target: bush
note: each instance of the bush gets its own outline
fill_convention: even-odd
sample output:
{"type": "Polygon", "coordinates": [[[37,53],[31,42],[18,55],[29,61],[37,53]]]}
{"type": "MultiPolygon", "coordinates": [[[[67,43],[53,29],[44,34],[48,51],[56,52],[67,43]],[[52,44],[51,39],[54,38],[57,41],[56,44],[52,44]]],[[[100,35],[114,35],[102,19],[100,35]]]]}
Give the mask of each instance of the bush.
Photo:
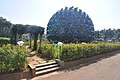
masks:
{"type": "Polygon", "coordinates": [[[24,68],[24,67],[26,60],[27,55],[26,52],[27,54],[25,47],[21,47],[21,49],[19,46],[15,46],[10,44],[6,45],[5,45],[1,47],[0,48],[0,72],[2,73],[6,72],[10,72],[14,71],[23,70],[24,68]]]}
{"type": "Polygon", "coordinates": [[[1,45],[6,44],[8,44],[10,42],[10,38],[2,37],[0,37],[0,43],[1,45]]]}
{"type": "Polygon", "coordinates": [[[42,44],[41,49],[41,53],[44,55],[46,55],[52,58],[58,58],[65,61],[69,61],[78,59],[85,58],[97,55],[102,54],[113,51],[118,50],[120,49],[120,43],[91,43],[89,44],[63,44],[63,46],[61,47],[57,45],[47,44],[42,44]]]}
{"type": "Polygon", "coordinates": [[[61,47],[56,44],[51,44],[44,42],[43,42],[41,46],[38,47],[38,53],[39,53],[43,54],[41,55],[47,58],[53,58],[51,59],[60,58],[61,48],[61,47]]]}
{"type": "Polygon", "coordinates": [[[105,53],[113,51],[118,50],[120,49],[120,44],[116,43],[98,43],[96,44],[83,44],[85,45],[79,44],[73,44],[63,45],[62,53],[60,59],[66,61],[67,61],[83,58],[90,57],[96,55],[105,53]]]}

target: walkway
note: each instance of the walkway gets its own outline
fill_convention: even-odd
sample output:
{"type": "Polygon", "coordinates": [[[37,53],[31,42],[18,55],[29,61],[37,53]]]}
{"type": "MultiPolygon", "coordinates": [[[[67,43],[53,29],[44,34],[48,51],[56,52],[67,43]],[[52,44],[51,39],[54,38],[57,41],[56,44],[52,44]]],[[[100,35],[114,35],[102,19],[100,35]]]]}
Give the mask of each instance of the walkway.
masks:
{"type": "Polygon", "coordinates": [[[28,64],[30,64],[35,65],[44,63],[54,61],[52,60],[48,60],[45,58],[41,58],[40,54],[37,54],[37,51],[33,51],[27,47],[29,47],[30,46],[26,46],[27,52],[28,50],[28,54],[27,58],[28,64]]]}
{"type": "Polygon", "coordinates": [[[40,76],[36,77],[31,80],[120,80],[120,54],[117,54],[117,55],[109,57],[110,58],[103,59],[99,61],[96,63],[91,64],[87,66],[83,67],[80,68],[72,71],[66,71],[68,72],[62,71],[64,72],[57,72],[52,74],[56,74],[55,75],[49,76],[46,77],[45,75],[44,77],[40,76]]]}

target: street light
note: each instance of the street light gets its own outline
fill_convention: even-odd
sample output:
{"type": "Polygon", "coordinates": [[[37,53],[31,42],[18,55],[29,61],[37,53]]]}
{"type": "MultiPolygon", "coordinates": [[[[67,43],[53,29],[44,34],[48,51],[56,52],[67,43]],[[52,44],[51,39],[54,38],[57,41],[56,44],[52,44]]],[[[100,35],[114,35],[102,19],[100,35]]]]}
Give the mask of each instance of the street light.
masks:
{"type": "Polygon", "coordinates": [[[61,46],[64,44],[62,42],[58,42],[58,45],[61,46]]]}
{"type": "Polygon", "coordinates": [[[58,51],[59,49],[58,53],[59,59],[62,52],[62,47],[63,43],[62,42],[58,42],[58,49],[59,47],[58,51]]]}
{"type": "Polygon", "coordinates": [[[17,43],[20,47],[23,46],[24,42],[22,41],[18,41],[17,43]]]}

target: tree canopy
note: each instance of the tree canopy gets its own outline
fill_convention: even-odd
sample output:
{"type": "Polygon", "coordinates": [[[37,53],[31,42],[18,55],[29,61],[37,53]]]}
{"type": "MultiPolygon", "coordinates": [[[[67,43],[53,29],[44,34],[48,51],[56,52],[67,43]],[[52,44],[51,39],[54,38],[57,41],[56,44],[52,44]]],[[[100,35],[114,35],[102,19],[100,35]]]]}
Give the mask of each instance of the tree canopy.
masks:
{"type": "Polygon", "coordinates": [[[28,33],[35,34],[39,34],[43,35],[44,33],[44,28],[39,26],[32,25],[28,25],[18,24],[14,24],[11,30],[11,32],[15,33],[16,32],[19,34],[24,34],[28,33]]]}
{"type": "Polygon", "coordinates": [[[8,21],[2,17],[0,17],[0,37],[10,37],[10,30],[12,26],[12,24],[8,21]]]}
{"type": "Polygon", "coordinates": [[[90,41],[94,40],[94,26],[92,21],[88,14],[87,15],[84,11],[83,13],[82,10],[77,8],[74,8],[73,6],[69,8],[67,7],[66,6],[63,10],[63,8],[55,13],[50,19],[47,26],[48,26],[47,29],[47,37],[49,41],[53,41],[56,42],[60,41],[65,43],[76,42],[92,42],[90,41]]]}
{"type": "Polygon", "coordinates": [[[96,41],[117,41],[115,42],[120,41],[120,29],[113,29],[113,31],[110,27],[109,29],[104,29],[99,31],[95,31],[95,35],[96,41]]]}

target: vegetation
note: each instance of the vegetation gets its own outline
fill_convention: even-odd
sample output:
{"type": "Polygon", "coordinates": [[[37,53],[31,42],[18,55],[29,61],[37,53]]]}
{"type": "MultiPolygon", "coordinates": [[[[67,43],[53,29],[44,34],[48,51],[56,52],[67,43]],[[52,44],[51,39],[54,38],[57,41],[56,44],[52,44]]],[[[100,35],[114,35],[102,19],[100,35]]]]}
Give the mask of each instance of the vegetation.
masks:
{"type": "Polygon", "coordinates": [[[97,41],[105,41],[118,42],[120,41],[120,29],[113,29],[113,31],[110,27],[110,29],[106,29],[99,31],[95,31],[95,37],[97,41]]]}
{"type": "MultiPolygon", "coordinates": [[[[25,25],[19,24],[14,25],[12,24],[8,21],[7,20],[0,17],[0,43],[2,46],[0,48],[0,73],[16,71],[25,69],[24,68],[24,67],[26,60],[27,54],[25,47],[21,47],[9,44],[7,44],[10,40],[10,39],[5,37],[11,37],[11,41],[15,42],[16,44],[17,40],[17,35],[18,33],[20,38],[21,37],[23,33],[31,33],[31,36],[34,35],[34,45],[32,39],[30,39],[31,44],[30,44],[35,51],[38,47],[38,52],[43,54],[41,55],[47,58],[55,59],[57,58],[65,61],[69,61],[78,59],[85,58],[97,55],[106,53],[112,51],[116,50],[120,50],[120,29],[114,30],[109,29],[107,30],[95,31],[95,36],[94,33],[94,26],[91,19],[90,18],[85,12],[83,12],[79,9],[71,7],[69,8],[66,7],[66,8],[56,12],[51,18],[49,21],[47,29],[47,37],[49,41],[47,42],[40,43],[37,46],[37,43],[38,35],[40,38],[39,42],[41,42],[41,38],[43,33],[44,33],[44,28],[36,26],[25,25]],[[94,40],[95,37],[96,41],[101,41],[101,43],[94,43],[74,44],[77,42],[90,42],[94,40]],[[56,42],[60,41],[64,43],[71,43],[69,44],[63,44],[62,46],[55,44],[50,44],[49,40],[50,41],[56,42]],[[103,41],[113,41],[113,43],[106,43],[103,41]],[[11,35],[9,32],[11,29],[11,35]],[[2,45],[4,44],[6,44],[7,45],[2,45]],[[38,34],[40,34],[40,36],[39,36],[38,34]]],[[[25,45],[27,45],[30,43],[26,42],[25,41],[25,45]]]]}
{"type": "Polygon", "coordinates": [[[0,17],[0,37],[10,37],[10,30],[12,26],[12,24],[8,21],[2,17],[0,17]]]}
{"type": "Polygon", "coordinates": [[[38,49],[38,53],[42,53],[42,55],[43,57],[55,59],[56,58],[60,58],[61,47],[56,44],[42,44],[42,46],[39,46],[38,49]]]}
{"type": "Polygon", "coordinates": [[[59,42],[58,41],[65,43],[76,42],[90,42],[94,40],[94,27],[93,23],[91,19],[88,15],[89,14],[87,14],[81,10],[77,8],[69,7],[71,8],[65,7],[65,9],[60,9],[62,10],[58,11],[51,17],[47,26],[48,26],[47,29],[47,37],[49,41],[59,42]]]}
{"type": "Polygon", "coordinates": [[[27,55],[26,52],[27,54],[25,47],[21,47],[21,49],[19,46],[15,46],[10,44],[6,45],[5,45],[1,47],[0,48],[0,73],[9,72],[21,70],[25,69],[24,68],[24,67],[26,60],[27,55]]]}
{"type": "MultiPolygon", "coordinates": [[[[11,37],[12,35],[11,39],[11,43],[16,44],[17,44],[17,40],[18,42],[17,38],[17,34],[19,34],[19,39],[22,40],[22,35],[26,33],[30,33],[31,34],[29,35],[34,35],[34,50],[38,49],[37,48],[37,43],[39,33],[41,37],[43,34],[44,34],[44,28],[39,26],[25,25],[19,24],[17,24],[13,26],[11,30],[11,35],[12,33],[11,37]]],[[[31,36],[30,36],[30,40],[31,40],[31,36]]],[[[41,40],[41,39],[40,37],[40,42],[41,40]]]]}
{"type": "Polygon", "coordinates": [[[13,24],[8,21],[5,19],[1,17],[0,18],[0,37],[7,37],[11,38],[10,43],[15,44],[16,46],[17,42],[17,41],[22,40],[22,35],[28,33],[30,33],[30,35],[34,35],[34,44],[35,42],[34,46],[34,50],[38,49],[37,48],[37,42],[39,34],[40,36],[40,40],[41,42],[41,38],[44,33],[44,28],[39,26],[31,25],[16,24],[13,24]]]}
{"type": "Polygon", "coordinates": [[[75,44],[71,43],[73,44],[63,44],[63,45],[62,47],[57,45],[49,44],[42,44],[41,48],[41,52],[44,56],[55,59],[56,58],[58,58],[62,60],[67,61],[78,59],[89,57],[96,55],[102,54],[116,50],[119,50],[120,48],[120,43],[97,43],[81,44],[75,44]]]}
{"type": "Polygon", "coordinates": [[[0,45],[7,44],[10,42],[10,38],[2,37],[0,37],[0,45]]]}

